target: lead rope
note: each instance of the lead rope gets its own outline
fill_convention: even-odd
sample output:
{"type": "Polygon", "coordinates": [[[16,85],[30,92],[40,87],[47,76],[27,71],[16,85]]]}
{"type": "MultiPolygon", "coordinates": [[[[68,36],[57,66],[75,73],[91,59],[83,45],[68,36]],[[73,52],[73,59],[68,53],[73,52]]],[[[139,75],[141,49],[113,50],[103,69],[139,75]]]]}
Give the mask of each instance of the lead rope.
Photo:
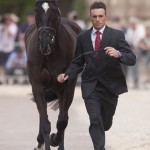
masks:
{"type": "MultiPolygon", "coordinates": [[[[89,51],[91,52],[87,52],[80,55],[73,59],[70,64],[81,57],[85,55],[93,53],[97,53],[98,52],[99,53],[101,51],[89,51]]],[[[88,64],[84,64],[84,65],[76,69],[70,71],[69,73],[74,72],[86,67],[87,65],[88,64]]],[[[65,76],[66,76],[66,75],[65,74],[65,76]]]]}

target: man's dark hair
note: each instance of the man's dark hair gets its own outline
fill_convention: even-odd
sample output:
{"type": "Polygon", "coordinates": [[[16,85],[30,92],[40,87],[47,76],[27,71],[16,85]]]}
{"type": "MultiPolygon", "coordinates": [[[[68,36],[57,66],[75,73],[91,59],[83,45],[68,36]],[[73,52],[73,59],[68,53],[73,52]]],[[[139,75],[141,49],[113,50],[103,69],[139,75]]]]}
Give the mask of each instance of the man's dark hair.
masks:
{"type": "Polygon", "coordinates": [[[97,9],[101,8],[105,10],[106,13],[106,5],[102,2],[95,2],[91,5],[90,10],[91,11],[93,9],[97,9]]]}

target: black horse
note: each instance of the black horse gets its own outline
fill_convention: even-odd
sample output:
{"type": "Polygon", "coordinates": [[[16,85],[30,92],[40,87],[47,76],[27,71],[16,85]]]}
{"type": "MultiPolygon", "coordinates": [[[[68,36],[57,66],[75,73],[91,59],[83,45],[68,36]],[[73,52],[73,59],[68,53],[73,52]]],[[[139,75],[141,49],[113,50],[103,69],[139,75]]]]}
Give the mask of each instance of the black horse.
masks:
{"type": "Polygon", "coordinates": [[[64,150],[64,131],[67,126],[68,122],[68,111],[73,99],[75,86],[76,82],[76,78],[68,80],[65,84],[61,84],[57,82],[57,78],[58,74],[63,73],[73,58],[75,49],[77,36],[82,30],[74,23],[66,18],[61,17],[60,11],[56,0],[36,0],[35,9],[35,16],[36,24],[31,25],[27,31],[25,36],[25,40],[27,57],[27,62],[28,74],[32,89],[33,94],[37,107],[39,113],[40,119],[39,133],[37,138],[38,144],[36,150],[41,149],[45,143],[45,150],[50,150],[50,146],[59,146],[58,149],[60,150],[64,150]],[[57,123],[56,128],[57,126],[57,132],[55,135],[54,133],[50,135],[51,129],[50,123],[48,119],[47,110],[47,100],[52,100],[55,98],[58,98],[57,104],[59,104],[59,114],[57,123]],[[48,94],[49,99],[47,97],[48,94]]]}

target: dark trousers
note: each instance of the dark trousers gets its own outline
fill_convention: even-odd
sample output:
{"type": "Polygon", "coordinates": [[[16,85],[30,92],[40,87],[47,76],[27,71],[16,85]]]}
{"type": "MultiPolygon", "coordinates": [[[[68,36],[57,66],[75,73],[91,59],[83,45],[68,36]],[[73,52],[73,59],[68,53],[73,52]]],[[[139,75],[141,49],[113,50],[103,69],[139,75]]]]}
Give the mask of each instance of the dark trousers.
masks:
{"type": "Polygon", "coordinates": [[[105,150],[105,131],[109,130],[112,124],[113,116],[115,113],[116,108],[118,100],[118,96],[114,95],[108,91],[103,86],[98,83],[95,89],[90,95],[89,97],[85,99],[85,104],[87,111],[89,115],[90,123],[89,132],[94,146],[94,150],[105,150]]]}
{"type": "Polygon", "coordinates": [[[7,63],[8,58],[11,53],[11,52],[8,53],[0,52],[0,66],[1,66],[5,67],[6,61],[7,63]]]}

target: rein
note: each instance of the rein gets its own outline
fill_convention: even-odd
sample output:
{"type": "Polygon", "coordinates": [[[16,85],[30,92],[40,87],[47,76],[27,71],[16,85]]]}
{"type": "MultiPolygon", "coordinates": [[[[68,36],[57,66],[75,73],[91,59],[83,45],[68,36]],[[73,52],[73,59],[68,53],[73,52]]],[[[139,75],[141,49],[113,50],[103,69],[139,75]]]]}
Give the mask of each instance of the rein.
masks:
{"type": "MultiPolygon", "coordinates": [[[[78,56],[72,60],[70,64],[81,57],[85,55],[86,55],[94,53],[94,54],[99,53],[105,50],[101,50],[99,51],[94,51],[86,52],[78,56]]],[[[69,73],[74,72],[86,67],[87,65],[88,64],[84,64],[84,65],[76,69],[70,71],[69,73]]],[[[66,73],[65,77],[67,75],[66,73]]],[[[90,62],[90,64],[91,64],[91,63],[90,62]]]]}
{"type": "Polygon", "coordinates": [[[78,56],[71,61],[71,63],[75,61],[77,59],[85,55],[93,53],[99,53],[105,50],[99,50],[101,51],[98,50],[96,51],[94,51],[86,52],[78,56]]]}

